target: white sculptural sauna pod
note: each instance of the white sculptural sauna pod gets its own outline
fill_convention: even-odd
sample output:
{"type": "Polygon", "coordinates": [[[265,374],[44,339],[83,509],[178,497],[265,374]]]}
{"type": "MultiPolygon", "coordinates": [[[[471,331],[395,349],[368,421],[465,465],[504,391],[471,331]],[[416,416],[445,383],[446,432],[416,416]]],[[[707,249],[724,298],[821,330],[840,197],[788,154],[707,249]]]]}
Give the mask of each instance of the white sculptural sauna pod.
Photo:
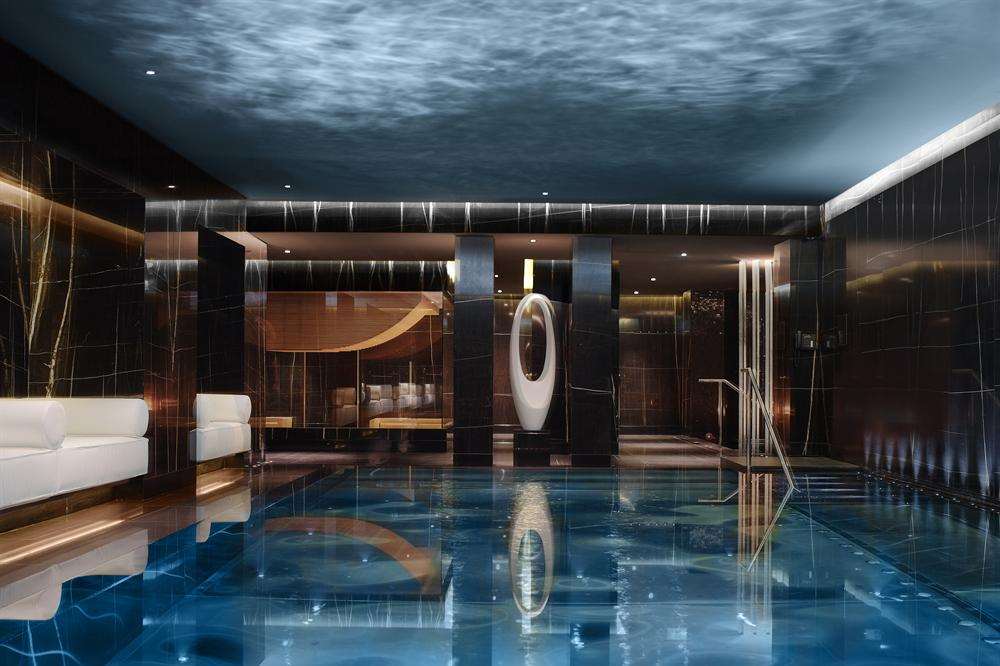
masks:
{"type": "Polygon", "coordinates": [[[555,383],[555,362],[556,356],[554,322],[554,309],[550,300],[544,295],[532,293],[522,298],[515,311],[511,330],[509,354],[509,373],[513,399],[518,418],[523,429],[527,431],[539,431],[543,428],[552,397],[555,383]],[[530,305],[536,301],[541,307],[545,330],[545,358],[542,371],[539,377],[534,380],[528,379],[522,367],[520,356],[520,332],[523,315],[530,305]]]}

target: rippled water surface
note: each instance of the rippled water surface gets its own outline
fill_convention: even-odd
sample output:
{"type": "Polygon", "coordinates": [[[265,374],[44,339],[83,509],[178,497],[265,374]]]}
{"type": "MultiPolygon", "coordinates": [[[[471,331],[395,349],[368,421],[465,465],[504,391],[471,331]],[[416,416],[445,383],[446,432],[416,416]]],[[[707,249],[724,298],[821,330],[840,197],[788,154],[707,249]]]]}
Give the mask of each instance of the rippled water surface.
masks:
{"type": "Polygon", "coordinates": [[[198,503],[197,523],[151,542],[152,528],[119,526],[66,553],[48,567],[0,574],[0,663],[23,664],[565,664],[1000,664],[1000,562],[996,515],[851,476],[801,476],[800,492],[787,497],[779,478],[698,471],[348,469],[340,471],[268,506],[245,488],[223,488],[198,503]],[[728,503],[705,503],[736,491],[728,503]]]}

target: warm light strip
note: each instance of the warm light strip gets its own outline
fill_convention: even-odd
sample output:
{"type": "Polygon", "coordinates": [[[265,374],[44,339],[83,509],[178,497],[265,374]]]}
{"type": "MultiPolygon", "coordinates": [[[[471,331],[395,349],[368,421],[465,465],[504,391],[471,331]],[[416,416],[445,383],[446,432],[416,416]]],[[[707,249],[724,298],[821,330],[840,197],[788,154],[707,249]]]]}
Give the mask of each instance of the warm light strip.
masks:
{"type": "Polygon", "coordinates": [[[79,224],[79,228],[103,237],[117,238],[123,235],[137,243],[143,243],[143,233],[127,227],[51,200],[34,193],[10,181],[0,177],[0,205],[7,205],[29,213],[37,206],[43,210],[46,206],[57,213],[52,218],[65,222],[73,221],[79,224]]]}
{"type": "Polygon", "coordinates": [[[207,484],[203,487],[199,487],[196,492],[196,496],[201,496],[206,495],[215,491],[232,485],[236,483],[237,479],[227,481],[221,481],[207,484]]]}
{"type": "Polygon", "coordinates": [[[1000,102],[983,110],[936,137],[835,197],[822,206],[822,220],[826,222],[847,211],[869,198],[898,184],[902,181],[1000,129],[1000,102]]]}
{"type": "Polygon", "coordinates": [[[123,523],[124,519],[100,521],[89,527],[72,530],[57,538],[46,540],[40,543],[16,549],[9,554],[0,558],[0,566],[8,564],[46,551],[106,530],[123,523]]]}

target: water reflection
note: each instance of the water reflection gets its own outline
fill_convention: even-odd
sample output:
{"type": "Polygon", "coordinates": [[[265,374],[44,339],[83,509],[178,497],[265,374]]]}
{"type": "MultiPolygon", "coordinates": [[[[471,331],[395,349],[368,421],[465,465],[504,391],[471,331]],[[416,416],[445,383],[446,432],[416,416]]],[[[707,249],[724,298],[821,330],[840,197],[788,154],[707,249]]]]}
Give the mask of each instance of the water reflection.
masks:
{"type": "Polygon", "coordinates": [[[509,541],[509,568],[512,596],[520,612],[527,618],[537,617],[544,609],[549,600],[554,576],[554,535],[548,500],[544,486],[539,483],[518,484],[515,490],[515,504],[511,521],[509,541]]]}
{"type": "Polygon", "coordinates": [[[348,469],[266,506],[248,485],[207,486],[200,496],[143,522],[126,521],[82,540],[0,567],[0,663],[46,663],[41,654],[60,655],[53,663],[152,663],[327,664],[352,659],[357,663],[543,664],[761,663],[922,664],[993,664],[1000,653],[1000,561],[995,516],[955,512],[946,502],[896,495],[852,477],[810,477],[792,500],[774,474],[725,474],[718,488],[716,472],[623,470],[427,470],[348,469]],[[734,493],[733,502],[702,504],[698,498],[734,493]]]}

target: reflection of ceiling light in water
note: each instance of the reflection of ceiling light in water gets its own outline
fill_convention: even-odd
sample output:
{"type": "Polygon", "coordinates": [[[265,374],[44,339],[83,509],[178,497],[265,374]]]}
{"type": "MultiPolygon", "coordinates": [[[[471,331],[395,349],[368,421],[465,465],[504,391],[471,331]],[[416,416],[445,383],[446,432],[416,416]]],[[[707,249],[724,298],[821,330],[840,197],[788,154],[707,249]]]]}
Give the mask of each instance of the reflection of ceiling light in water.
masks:
{"type": "Polygon", "coordinates": [[[543,191],[542,194],[544,196],[548,196],[549,192],[547,191],[543,191]]]}
{"type": "Polygon", "coordinates": [[[148,76],[154,76],[156,73],[156,71],[151,69],[147,70],[146,69],[145,74],[148,76]]]}

